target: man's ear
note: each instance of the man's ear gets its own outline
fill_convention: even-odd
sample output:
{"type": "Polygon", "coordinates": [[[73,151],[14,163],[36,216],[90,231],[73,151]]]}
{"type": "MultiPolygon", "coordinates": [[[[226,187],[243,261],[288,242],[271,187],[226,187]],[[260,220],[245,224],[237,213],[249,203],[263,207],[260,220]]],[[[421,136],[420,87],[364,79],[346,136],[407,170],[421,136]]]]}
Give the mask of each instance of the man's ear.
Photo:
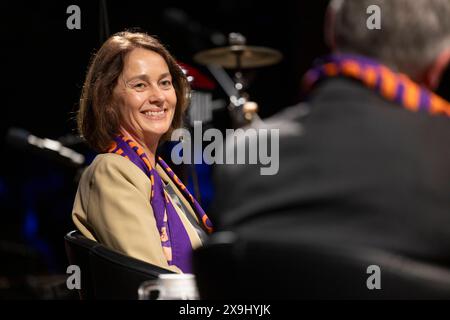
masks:
{"type": "Polygon", "coordinates": [[[330,0],[330,1],[326,10],[324,18],[324,40],[326,45],[330,48],[332,52],[336,52],[337,48],[335,29],[336,19],[337,19],[337,15],[344,3],[344,0],[330,0]]]}
{"type": "Polygon", "coordinates": [[[336,9],[330,4],[327,9],[325,14],[324,25],[324,39],[325,43],[331,51],[336,51],[335,27],[336,13],[336,9]]]}
{"type": "Polygon", "coordinates": [[[433,90],[437,89],[441,80],[443,73],[450,63],[450,47],[440,53],[437,57],[425,72],[421,82],[430,89],[433,90]]]}

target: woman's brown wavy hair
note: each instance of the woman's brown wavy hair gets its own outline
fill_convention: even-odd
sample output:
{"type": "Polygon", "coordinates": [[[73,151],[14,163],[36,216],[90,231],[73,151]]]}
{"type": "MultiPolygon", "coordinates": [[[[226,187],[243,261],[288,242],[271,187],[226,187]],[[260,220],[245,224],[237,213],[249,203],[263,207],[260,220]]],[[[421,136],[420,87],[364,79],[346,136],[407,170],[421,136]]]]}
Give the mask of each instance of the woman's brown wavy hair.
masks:
{"type": "Polygon", "coordinates": [[[126,31],[115,34],[109,38],[92,58],[83,87],[77,117],[78,130],[81,135],[93,149],[99,152],[105,152],[110,147],[113,137],[119,133],[121,117],[117,105],[113,99],[113,91],[124,66],[124,60],[127,54],[136,48],[144,48],[160,54],[166,62],[173,79],[173,83],[177,98],[177,102],[174,117],[169,131],[161,138],[162,142],[170,137],[172,131],[182,126],[184,113],[189,103],[190,87],[185,75],[174,58],[162,44],[155,38],[144,33],[126,31]]]}

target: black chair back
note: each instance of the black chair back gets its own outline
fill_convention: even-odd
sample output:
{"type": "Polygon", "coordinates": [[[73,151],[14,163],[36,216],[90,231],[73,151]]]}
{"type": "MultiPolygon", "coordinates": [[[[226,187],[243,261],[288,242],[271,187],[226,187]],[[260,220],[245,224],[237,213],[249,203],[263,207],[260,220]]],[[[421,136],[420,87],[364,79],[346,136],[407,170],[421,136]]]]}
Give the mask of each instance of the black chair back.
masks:
{"type": "Polygon", "coordinates": [[[138,288],[144,281],[157,279],[160,273],[173,273],[173,272],[125,255],[104,246],[83,236],[79,231],[72,231],[65,236],[65,240],[66,250],[70,264],[79,266],[81,270],[81,282],[80,299],[126,299],[134,300],[138,299],[138,288]]]}
{"type": "Polygon", "coordinates": [[[373,299],[450,299],[450,270],[428,263],[386,252],[367,248],[342,246],[335,243],[321,243],[304,239],[304,241],[273,238],[264,233],[253,235],[226,232],[215,234],[207,244],[194,252],[194,269],[201,298],[208,299],[373,299]],[[372,277],[378,271],[367,270],[371,266],[379,266],[381,289],[368,289],[377,282],[372,277]]]}
{"type": "Polygon", "coordinates": [[[130,257],[109,249],[104,246],[97,246],[91,250],[91,270],[93,277],[93,283],[96,299],[131,299],[135,300],[138,299],[138,288],[144,281],[157,279],[160,274],[173,272],[153,265],[137,259],[130,257]]]}
{"type": "Polygon", "coordinates": [[[64,237],[65,241],[65,247],[68,258],[70,264],[79,266],[81,271],[81,288],[79,291],[80,299],[85,300],[94,299],[94,294],[92,280],[90,279],[91,275],[90,253],[91,249],[99,245],[100,244],[85,237],[78,231],[71,231],[64,237]]]}

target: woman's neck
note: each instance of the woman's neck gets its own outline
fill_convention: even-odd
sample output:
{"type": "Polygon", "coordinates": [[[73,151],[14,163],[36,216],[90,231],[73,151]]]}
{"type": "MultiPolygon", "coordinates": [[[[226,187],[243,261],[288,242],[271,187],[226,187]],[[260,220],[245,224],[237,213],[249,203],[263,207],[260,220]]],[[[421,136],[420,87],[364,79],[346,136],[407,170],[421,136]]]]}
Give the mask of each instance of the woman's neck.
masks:
{"type": "Polygon", "coordinates": [[[135,135],[123,128],[122,127],[121,132],[126,136],[128,136],[134,140],[144,151],[152,167],[152,168],[156,168],[156,152],[158,144],[158,142],[156,141],[146,141],[146,139],[142,137],[139,137],[135,135]]]}

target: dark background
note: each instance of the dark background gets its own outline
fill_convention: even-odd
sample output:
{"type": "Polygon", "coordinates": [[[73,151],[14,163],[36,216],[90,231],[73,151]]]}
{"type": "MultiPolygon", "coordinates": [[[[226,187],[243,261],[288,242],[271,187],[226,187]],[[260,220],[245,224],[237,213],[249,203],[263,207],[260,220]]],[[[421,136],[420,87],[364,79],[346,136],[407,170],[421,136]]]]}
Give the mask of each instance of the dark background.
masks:
{"type": "MultiPolygon", "coordinates": [[[[56,139],[76,133],[73,118],[90,57],[105,39],[100,17],[100,1],[79,1],[37,2],[5,1],[0,5],[1,13],[3,89],[0,141],[2,160],[0,174],[0,297],[20,297],[30,285],[24,280],[27,275],[65,274],[66,263],[62,236],[73,228],[70,216],[76,188],[77,171],[38,154],[24,151],[6,142],[6,134],[9,127],[20,127],[37,136],[56,139]],[[81,30],[67,30],[67,6],[77,4],[81,9],[81,30]]],[[[315,58],[328,52],[323,42],[323,15],[328,1],[268,1],[219,0],[215,1],[106,1],[110,33],[137,27],[159,38],[178,60],[192,65],[208,75],[207,70],[192,61],[194,53],[216,46],[208,39],[211,32],[216,31],[226,35],[230,32],[239,32],[246,36],[248,45],[265,46],[279,50],[284,56],[283,61],[277,65],[251,70],[253,80],[248,90],[251,98],[260,104],[260,117],[265,118],[300,100],[300,83],[303,73],[308,69],[315,58]],[[181,10],[190,18],[179,25],[166,17],[170,8],[181,10]]],[[[228,125],[227,112],[215,112],[213,125],[222,128],[228,125]]],[[[448,71],[438,93],[450,99],[448,71]]],[[[91,158],[95,155],[83,145],[73,145],[75,149],[91,158]]],[[[224,92],[217,89],[214,93],[216,99],[226,99],[224,92]]]]}

